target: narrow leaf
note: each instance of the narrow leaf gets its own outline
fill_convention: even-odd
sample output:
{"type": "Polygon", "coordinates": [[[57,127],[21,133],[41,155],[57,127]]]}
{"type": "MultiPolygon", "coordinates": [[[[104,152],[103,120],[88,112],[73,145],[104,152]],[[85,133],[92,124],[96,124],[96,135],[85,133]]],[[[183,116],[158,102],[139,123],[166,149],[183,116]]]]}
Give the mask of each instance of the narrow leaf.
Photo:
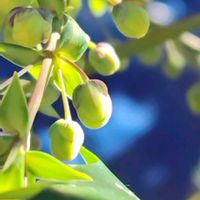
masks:
{"type": "Polygon", "coordinates": [[[11,44],[5,43],[0,42],[0,56],[2,56],[7,59],[11,62],[15,64],[23,67],[24,66],[35,64],[37,62],[41,61],[43,57],[42,56],[38,51],[24,47],[11,44]]]}
{"type": "Polygon", "coordinates": [[[56,181],[60,181],[77,180],[86,180],[90,181],[92,180],[87,174],[83,173],[82,173],[66,165],[50,155],[49,154],[37,151],[30,151],[26,153],[26,164],[28,171],[37,177],[41,179],[48,179],[56,181]]]}
{"type": "Polygon", "coordinates": [[[0,106],[0,127],[6,132],[13,134],[19,134],[21,138],[23,138],[27,131],[29,121],[29,117],[27,104],[25,96],[17,74],[15,72],[12,82],[3,98],[2,102],[0,106]]]}

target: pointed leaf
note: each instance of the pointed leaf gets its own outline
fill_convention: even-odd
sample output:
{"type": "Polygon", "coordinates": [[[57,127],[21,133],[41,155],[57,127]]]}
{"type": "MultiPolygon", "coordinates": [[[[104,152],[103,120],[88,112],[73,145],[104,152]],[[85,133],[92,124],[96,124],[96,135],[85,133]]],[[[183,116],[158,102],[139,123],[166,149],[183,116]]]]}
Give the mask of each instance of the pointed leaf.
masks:
{"type": "Polygon", "coordinates": [[[13,134],[19,134],[22,139],[27,132],[27,130],[29,121],[29,117],[27,104],[25,96],[18,77],[17,73],[15,73],[12,82],[9,87],[4,97],[0,106],[0,127],[6,132],[13,134]]]}
{"type": "Polygon", "coordinates": [[[41,61],[43,57],[42,56],[38,51],[31,49],[20,46],[15,45],[11,44],[5,43],[0,42],[0,56],[2,56],[7,59],[11,62],[18,65],[23,67],[24,66],[35,64],[37,62],[41,61]]]}
{"type": "Polygon", "coordinates": [[[83,173],[80,172],[71,168],[50,155],[49,154],[37,151],[30,151],[26,153],[26,164],[28,171],[37,177],[41,179],[48,179],[56,181],[79,180],[86,180],[90,181],[92,180],[87,174],[83,173]]]}
{"type": "Polygon", "coordinates": [[[77,69],[74,67],[72,63],[68,62],[67,61],[62,59],[58,57],[55,57],[54,62],[54,69],[53,73],[56,86],[60,88],[60,86],[58,74],[58,70],[61,69],[63,75],[66,91],[69,97],[71,98],[74,90],[77,86],[83,83],[84,81],[77,69]]]}

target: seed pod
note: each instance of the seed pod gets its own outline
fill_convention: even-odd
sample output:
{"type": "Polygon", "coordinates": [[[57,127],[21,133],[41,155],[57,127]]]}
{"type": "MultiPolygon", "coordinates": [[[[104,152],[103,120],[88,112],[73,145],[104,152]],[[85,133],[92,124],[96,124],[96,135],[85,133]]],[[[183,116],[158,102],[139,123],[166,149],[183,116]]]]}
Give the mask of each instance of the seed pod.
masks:
{"type": "Polygon", "coordinates": [[[20,6],[26,6],[30,5],[30,4],[32,0],[3,0],[2,2],[1,0],[0,11],[0,30],[2,26],[6,16],[13,8],[20,6]]]}
{"type": "Polygon", "coordinates": [[[137,5],[136,3],[129,1],[125,1],[113,7],[112,16],[115,23],[120,32],[121,32],[126,36],[132,38],[140,38],[144,36],[147,32],[149,28],[150,22],[149,16],[148,15],[146,11],[142,7],[137,5]]]}
{"type": "Polygon", "coordinates": [[[83,131],[81,127],[77,122],[73,121],[69,122],[63,119],[61,119],[57,121],[50,127],[49,132],[51,140],[51,150],[55,157],[61,160],[73,160],[78,154],[83,143],[84,139],[84,135],[83,131]]]}
{"type": "Polygon", "coordinates": [[[116,72],[119,68],[120,66],[120,62],[119,58],[116,53],[114,49],[110,44],[103,42],[97,44],[96,48],[90,50],[89,55],[89,61],[94,69],[100,74],[105,75],[111,75],[116,72]]]}
{"type": "Polygon", "coordinates": [[[57,16],[60,17],[63,15],[66,7],[66,0],[38,0],[38,2],[40,6],[40,7],[49,9],[51,11],[54,13],[56,13],[57,16]]]}
{"type": "Polygon", "coordinates": [[[4,41],[6,42],[15,44],[26,47],[33,47],[43,42],[45,43],[49,38],[52,30],[51,21],[52,19],[50,13],[43,9],[26,8],[22,7],[18,7],[14,9],[13,9],[9,14],[6,21],[3,32],[4,41]]]}
{"type": "Polygon", "coordinates": [[[198,82],[196,83],[190,87],[187,93],[187,101],[189,106],[191,110],[194,114],[200,115],[200,82],[198,82]]]}
{"type": "Polygon", "coordinates": [[[85,83],[78,86],[75,90],[73,94],[73,99],[72,97],[73,104],[76,109],[78,115],[80,119],[84,125],[90,128],[99,128],[105,125],[108,121],[111,116],[112,110],[112,103],[106,86],[102,81],[98,80],[89,80],[89,81],[85,83]]]}

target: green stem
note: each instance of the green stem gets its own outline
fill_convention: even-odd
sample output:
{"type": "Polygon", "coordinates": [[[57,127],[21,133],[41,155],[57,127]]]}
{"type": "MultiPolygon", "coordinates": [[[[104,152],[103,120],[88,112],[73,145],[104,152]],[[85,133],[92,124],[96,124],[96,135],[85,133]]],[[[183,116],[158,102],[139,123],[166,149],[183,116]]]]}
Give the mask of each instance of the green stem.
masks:
{"type": "Polygon", "coordinates": [[[95,42],[91,41],[90,40],[88,47],[93,50],[94,48],[95,50],[96,46],[95,42]]]}
{"type": "Polygon", "coordinates": [[[166,27],[155,27],[154,29],[150,30],[148,34],[142,39],[129,41],[116,45],[116,50],[119,56],[123,58],[123,57],[127,57],[132,56],[141,52],[144,50],[150,49],[155,46],[160,44],[170,39],[172,39],[176,38],[182,33],[188,31],[192,31],[200,27],[200,14],[198,14],[181,21],[166,27]]]}
{"type": "Polygon", "coordinates": [[[65,119],[69,121],[71,121],[71,114],[68,101],[67,96],[65,85],[62,72],[61,69],[59,69],[58,74],[60,84],[61,88],[61,92],[63,104],[64,110],[65,119]]]}

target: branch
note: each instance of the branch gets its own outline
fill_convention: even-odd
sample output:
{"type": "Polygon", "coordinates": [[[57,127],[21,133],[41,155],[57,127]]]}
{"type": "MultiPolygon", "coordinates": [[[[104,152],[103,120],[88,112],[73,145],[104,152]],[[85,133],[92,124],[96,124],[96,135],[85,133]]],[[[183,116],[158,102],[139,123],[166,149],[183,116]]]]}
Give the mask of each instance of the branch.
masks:
{"type": "Polygon", "coordinates": [[[173,39],[177,37],[182,33],[188,31],[192,31],[196,29],[200,28],[200,13],[196,15],[192,16],[181,21],[166,27],[157,27],[150,31],[149,32],[143,39],[129,41],[116,45],[116,50],[119,56],[123,58],[124,57],[132,56],[145,50],[149,49],[166,41],[166,40],[173,39]]]}

